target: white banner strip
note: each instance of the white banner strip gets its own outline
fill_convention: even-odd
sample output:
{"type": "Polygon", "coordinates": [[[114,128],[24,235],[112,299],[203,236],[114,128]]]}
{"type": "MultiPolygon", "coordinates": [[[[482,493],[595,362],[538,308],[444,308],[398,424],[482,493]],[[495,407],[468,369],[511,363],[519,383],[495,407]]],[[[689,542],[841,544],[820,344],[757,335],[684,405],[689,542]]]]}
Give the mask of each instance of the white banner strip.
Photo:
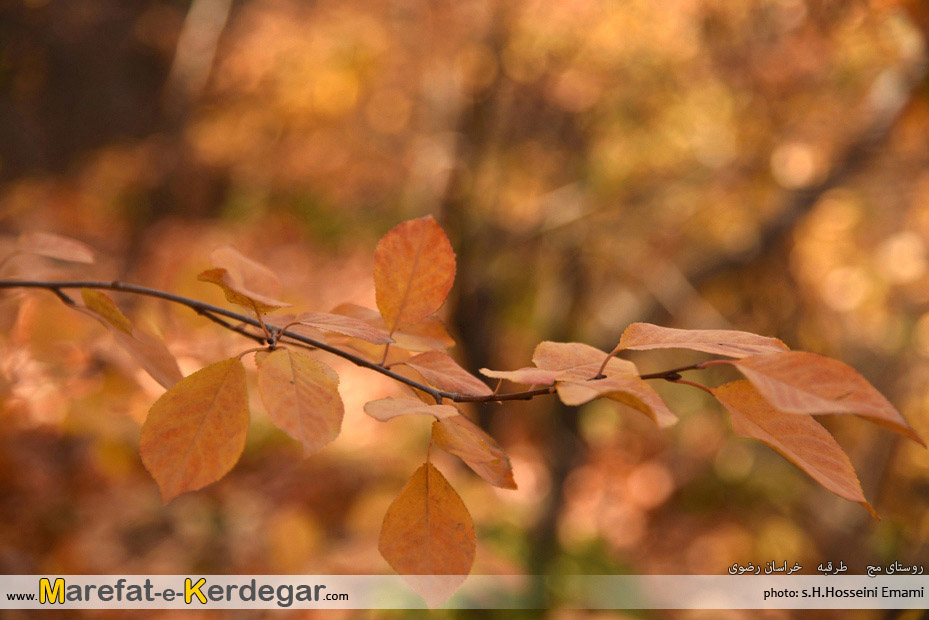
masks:
{"type": "Polygon", "coordinates": [[[929,576],[869,576],[864,575],[804,576],[589,575],[550,577],[513,575],[430,576],[412,577],[372,575],[236,575],[1,575],[0,580],[0,609],[181,609],[200,608],[223,609],[404,609],[428,607],[421,595],[433,605],[464,609],[513,609],[538,607],[542,602],[527,599],[527,592],[538,591],[539,582],[557,607],[595,609],[929,609],[929,576]]]}

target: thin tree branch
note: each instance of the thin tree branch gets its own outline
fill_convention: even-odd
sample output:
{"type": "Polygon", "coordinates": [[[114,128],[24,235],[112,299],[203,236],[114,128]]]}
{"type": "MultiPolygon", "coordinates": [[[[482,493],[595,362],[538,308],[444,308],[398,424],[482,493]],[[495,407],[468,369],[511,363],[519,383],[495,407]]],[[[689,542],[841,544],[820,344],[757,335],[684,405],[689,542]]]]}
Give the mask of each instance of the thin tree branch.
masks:
{"type": "MultiPolygon", "coordinates": [[[[12,279],[0,281],[0,289],[21,288],[41,289],[51,291],[68,305],[74,305],[74,301],[61,290],[82,288],[118,291],[161,299],[187,307],[224,328],[262,344],[268,344],[268,338],[260,334],[253,333],[241,326],[232,324],[220,317],[232,319],[242,324],[267,330],[262,321],[245,315],[194,299],[143,286],[116,281],[45,281],[12,279]]],[[[343,358],[359,366],[378,372],[406,385],[430,394],[438,402],[446,398],[455,402],[469,402],[482,403],[518,400],[530,400],[535,397],[555,393],[555,385],[518,392],[500,394],[496,393],[481,396],[456,393],[440,390],[398,374],[386,367],[320,341],[283,329],[272,327],[274,340],[286,337],[299,346],[307,346],[324,351],[343,358]]],[[[713,362],[703,363],[640,376],[641,379],[667,379],[675,377],[681,371],[699,369],[713,362]]]]}

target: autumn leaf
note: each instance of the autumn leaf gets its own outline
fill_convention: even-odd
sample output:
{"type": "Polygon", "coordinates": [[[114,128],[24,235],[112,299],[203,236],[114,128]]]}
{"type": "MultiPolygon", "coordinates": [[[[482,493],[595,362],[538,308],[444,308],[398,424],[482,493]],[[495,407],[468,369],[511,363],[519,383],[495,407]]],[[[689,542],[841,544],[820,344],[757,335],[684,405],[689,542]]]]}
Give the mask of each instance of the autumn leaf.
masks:
{"type": "Polygon", "coordinates": [[[362,320],[337,314],[314,312],[307,312],[297,316],[293,322],[328,331],[339,333],[354,338],[358,338],[370,343],[380,345],[391,343],[395,340],[389,336],[386,331],[377,328],[362,320]]]}
{"type": "Polygon", "coordinates": [[[787,346],[778,339],[758,335],[747,332],[731,330],[688,330],[663,327],[647,323],[634,323],[629,325],[622,335],[616,351],[628,349],[641,350],[664,348],[682,348],[740,358],[757,354],[774,353],[788,350],[787,346]]]}
{"type": "Polygon", "coordinates": [[[460,414],[452,417],[441,419],[433,423],[432,438],[437,447],[460,458],[483,479],[492,485],[507,489],[516,489],[512,468],[508,457],[495,440],[472,422],[460,414]]]}
{"type": "Polygon", "coordinates": [[[848,457],[829,432],[810,415],[780,412],[772,408],[749,381],[737,381],[711,389],[714,395],[730,414],[734,432],[739,436],[759,440],[771,447],[800,468],[826,489],[844,498],[861,504],[877,517],[873,509],[865,498],[858,478],[848,457]]]}
{"type": "Polygon", "coordinates": [[[338,391],[339,376],[327,365],[312,359],[301,352],[290,349],[279,349],[255,357],[258,370],[258,388],[269,417],[276,426],[302,443],[306,454],[313,453],[335,439],[340,432],[344,411],[343,404],[338,391]]]}
{"type": "Polygon", "coordinates": [[[132,325],[131,321],[123,314],[109,296],[99,291],[91,289],[80,289],[86,308],[74,307],[78,311],[86,311],[112,333],[115,339],[147,373],[166,389],[170,389],[183,378],[175,358],[167,348],[161,338],[147,329],[132,325]]]}
{"type": "Polygon", "coordinates": [[[561,381],[557,383],[556,390],[563,403],[572,406],[577,406],[588,402],[596,398],[605,397],[628,406],[649,416],[663,429],[676,423],[678,419],[668,408],[655,390],[643,380],[634,375],[615,374],[599,380],[577,381],[561,381]]]}
{"type": "Polygon", "coordinates": [[[151,408],[142,428],[140,451],[144,465],[158,483],[163,500],[167,502],[181,493],[199,489],[223,477],[235,464],[244,448],[249,419],[244,366],[238,358],[232,358],[210,365],[183,379],[159,398],[151,408]]]}
{"type": "Polygon", "coordinates": [[[81,296],[87,308],[104,320],[108,326],[114,328],[127,334],[131,334],[133,329],[132,323],[119,309],[113,300],[103,292],[91,289],[81,289],[81,296]]]}
{"type": "MultiPolygon", "coordinates": [[[[607,357],[607,353],[589,345],[581,343],[561,343],[545,341],[539,344],[534,351],[533,360],[537,367],[544,370],[557,371],[559,379],[570,379],[583,380],[590,379],[596,376],[603,362],[607,357]]],[[[611,358],[604,369],[602,374],[607,375],[617,374],[638,375],[635,365],[631,362],[615,358],[611,358]]]]}
{"type": "Polygon", "coordinates": [[[396,572],[405,576],[418,576],[408,582],[432,608],[440,605],[458,588],[470,572],[475,557],[476,543],[473,522],[462,500],[445,478],[431,463],[427,462],[416,471],[389,508],[383,521],[378,550],[396,572]]]}
{"type": "Polygon", "coordinates": [[[539,368],[527,367],[511,371],[497,371],[484,368],[480,369],[480,373],[487,377],[512,381],[512,382],[525,385],[549,385],[555,382],[561,375],[561,371],[547,370],[539,368]]]}
{"type": "Polygon", "coordinates": [[[447,329],[440,319],[429,316],[418,322],[401,326],[394,331],[393,336],[396,342],[396,346],[410,351],[419,352],[446,349],[455,345],[455,341],[448,333],[447,329]]]}
{"type": "MultiPolygon", "coordinates": [[[[402,326],[397,328],[391,336],[395,342],[390,348],[391,352],[401,349],[408,351],[421,352],[449,348],[456,343],[448,333],[444,325],[438,318],[430,316],[417,323],[402,326]]],[[[387,328],[384,320],[377,311],[360,305],[349,303],[343,303],[333,309],[331,313],[364,321],[376,329],[386,332],[387,328]]],[[[345,344],[354,348],[370,358],[380,361],[383,356],[383,346],[371,344],[365,341],[360,342],[356,339],[346,340],[345,344]]]]}
{"type": "Polygon", "coordinates": [[[364,406],[364,411],[371,417],[380,421],[386,421],[402,415],[424,415],[433,416],[440,419],[459,415],[459,411],[454,406],[434,404],[430,405],[416,399],[390,397],[368,402],[364,406]]]}
{"type": "Polygon", "coordinates": [[[487,396],[492,394],[492,390],[478,378],[472,375],[462,368],[450,357],[446,354],[438,351],[430,351],[418,355],[406,360],[403,364],[417,370],[426,380],[432,386],[444,391],[476,396],[487,396]]]}
{"type": "Polygon", "coordinates": [[[212,283],[222,288],[226,298],[229,302],[252,308],[258,315],[291,305],[276,299],[281,287],[276,276],[270,269],[243,255],[232,246],[220,246],[212,252],[210,258],[214,268],[203,272],[198,275],[199,280],[212,283]]]}
{"type": "Polygon", "coordinates": [[[22,254],[35,254],[64,261],[88,264],[94,263],[94,254],[92,249],[82,242],[57,234],[42,232],[25,232],[18,236],[16,244],[16,252],[22,254]]]}
{"type": "Polygon", "coordinates": [[[401,223],[386,234],[377,245],[374,261],[374,278],[377,306],[391,335],[400,326],[419,322],[439,309],[444,303],[454,281],[456,265],[454,252],[445,233],[431,216],[421,218],[401,223]]]}
{"type": "Polygon", "coordinates": [[[779,411],[796,414],[855,414],[900,433],[925,446],[923,441],[891,403],[854,369],[839,361],[813,353],[794,351],[754,356],[726,362],[737,367],[754,386],[766,401],[779,411]]]}

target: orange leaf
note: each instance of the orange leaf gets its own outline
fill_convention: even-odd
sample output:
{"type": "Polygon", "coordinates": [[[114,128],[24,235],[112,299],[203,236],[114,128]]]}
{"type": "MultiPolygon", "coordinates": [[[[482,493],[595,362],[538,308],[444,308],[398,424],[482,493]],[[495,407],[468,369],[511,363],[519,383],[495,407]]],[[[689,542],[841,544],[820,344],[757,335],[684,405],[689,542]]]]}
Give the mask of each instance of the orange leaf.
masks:
{"type": "Polygon", "coordinates": [[[421,218],[401,223],[386,234],[379,242],[375,252],[374,277],[377,305],[391,335],[400,326],[419,322],[439,309],[444,303],[454,281],[456,265],[454,252],[445,233],[431,216],[421,218]]]}
{"type": "MultiPolygon", "coordinates": [[[[392,345],[390,350],[402,349],[418,352],[449,348],[455,344],[442,322],[435,317],[430,316],[417,323],[403,326],[396,329],[391,336],[396,342],[392,345]]],[[[333,309],[331,313],[360,320],[382,331],[386,331],[386,324],[380,314],[375,310],[351,303],[343,303],[333,309]]],[[[379,361],[383,356],[383,348],[379,346],[372,346],[365,342],[354,340],[346,343],[371,358],[379,361]]]]}
{"type": "Polygon", "coordinates": [[[214,269],[204,271],[198,276],[199,280],[213,283],[221,287],[228,301],[250,308],[260,314],[291,305],[276,299],[280,292],[280,284],[275,274],[268,268],[242,254],[230,244],[216,248],[209,257],[214,269]]]}
{"type": "Polygon", "coordinates": [[[335,439],[340,432],[344,411],[343,404],[338,391],[339,376],[327,365],[312,359],[303,353],[289,349],[278,349],[268,354],[256,356],[259,392],[268,414],[274,424],[302,443],[306,454],[313,453],[335,439]]]}
{"type": "Polygon", "coordinates": [[[648,415],[662,428],[674,425],[678,419],[669,409],[654,389],[643,380],[633,375],[612,375],[602,379],[589,381],[561,381],[557,383],[556,391],[564,404],[575,406],[583,404],[602,396],[621,403],[648,415]]]}
{"type": "Polygon", "coordinates": [[[223,477],[234,465],[244,448],[248,424],[248,414],[245,372],[240,359],[232,358],[208,366],[183,379],[159,398],[152,407],[142,427],[140,451],[144,465],[158,483],[164,502],[169,501],[181,493],[199,489],[223,477]]]}
{"type": "MultiPolygon", "coordinates": [[[[537,367],[546,370],[559,371],[559,379],[568,379],[585,380],[596,376],[599,369],[603,362],[607,357],[607,353],[588,345],[581,343],[559,343],[546,341],[539,344],[534,351],[533,360],[537,367]]],[[[622,374],[629,375],[638,375],[635,365],[628,361],[615,358],[611,358],[603,372],[604,375],[622,374]]]]}
{"type": "Polygon", "coordinates": [[[492,394],[492,390],[478,378],[472,375],[462,368],[450,357],[446,354],[438,351],[430,351],[415,356],[407,360],[403,364],[417,370],[426,380],[430,385],[444,391],[469,395],[483,396],[492,394]]]}
{"type": "Polygon", "coordinates": [[[555,382],[561,375],[561,371],[547,370],[537,368],[528,367],[510,371],[497,371],[484,368],[480,369],[481,374],[491,378],[503,379],[511,381],[515,383],[526,385],[549,385],[555,382]]]}
{"type": "Polygon", "coordinates": [[[431,607],[436,607],[447,599],[460,585],[470,572],[475,557],[476,543],[473,522],[462,500],[445,478],[431,463],[427,462],[416,471],[389,508],[383,522],[379,543],[379,551],[395,571],[402,575],[419,576],[410,583],[431,607]]]}
{"type": "Polygon", "coordinates": [[[712,392],[730,414],[734,432],[739,436],[760,440],[777,451],[808,474],[822,486],[841,497],[860,503],[876,516],[872,508],[865,499],[858,478],[848,457],[829,432],[810,415],[782,413],[771,407],[749,381],[737,381],[714,388],[712,392]]]}
{"type": "Polygon", "coordinates": [[[129,320],[106,294],[92,289],[81,289],[82,296],[87,308],[74,307],[75,310],[85,312],[103,324],[113,335],[115,339],[149,375],[168,390],[183,378],[175,358],[169,351],[160,337],[143,328],[133,326],[129,320]]]}
{"type": "Polygon", "coordinates": [[[785,413],[801,414],[855,414],[900,433],[925,446],[925,444],[891,403],[854,369],[834,359],[808,352],[783,352],[781,353],[753,356],[727,363],[737,367],[773,407],[785,413]]]}
{"type": "Polygon", "coordinates": [[[109,296],[100,291],[89,289],[81,289],[81,295],[86,307],[104,320],[108,326],[114,328],[127,334],[131,334],[133,329],[132,323],[119,309],[109,296]]]}
{"type": "Polygon", "coordinates": [[[500,488],[517,489],[509,459],[503,450],[494,439],[464,416],[457,415],[433,422],[432,438],[436,446],[460,458],[481,477],[489,483],[500,488]]]}
{"type": "Polygon", "coordinates": [[[459,411],[454,407],[449,405],[427,404],[419,400],[408,398],[385,398],[369,402],[364,405],[364,411],[370,416],[380,421],[386,421],[402,415],[429,415],[440,419],[459,415],[459,411]]]}
{"type": "Polygon", "coordinates": [[[92,249],[82,242],[63,236],[51,233],[39,232],[27,232],[19,235],[17,242],[17,252],[39,255],[65,261],[89,264],[94,262],[94,255],[92,249]]]}
{"type": "Polygon", "coordinates": [[[328,331],[336,332],[344,335],[364,340],[370,343],[382,345],[395,341],[384,331],[374,327],[365,321],[343,315],[314,312],[307,312],[296,317],[295,322],[328,331]]]}
{"type": "Polygon", "coordinates": [[[683,348],[740,358],[756,354],[775,353],[788,350],[787,346],[778,339],[758,335],[747,332],[730,330],[686,330],[663,327],[647,323],[633,323],[625,330],[617,347],[617,351],[625,349],[644,350],[662,348],[683,348]]]}

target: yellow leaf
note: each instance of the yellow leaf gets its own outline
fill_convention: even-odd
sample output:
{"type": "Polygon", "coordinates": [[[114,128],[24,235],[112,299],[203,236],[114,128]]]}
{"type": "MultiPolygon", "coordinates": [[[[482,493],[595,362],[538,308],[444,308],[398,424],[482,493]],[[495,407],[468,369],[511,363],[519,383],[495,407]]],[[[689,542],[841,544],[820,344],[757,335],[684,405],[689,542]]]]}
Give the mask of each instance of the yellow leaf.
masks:
{"type": "Polygon", "coordinates": [[[677,418],[669,409],[654,389],[643,380],[633,375],[611,375],[603,379],[582,381],[558,381],[556,391],[564,404],[575,406],[583,404],[596,398],[603,397],[622,403],[647,415],[663,428],[673,425],[677,422],[677,418]]]}
{"type": "Polygon", "coordinates": [[[39,255],[65,261],[89,264],[94,262],[94,255],[92,249],[82,242],[57,234],[41,232],[27,232],[19,235],[17,242],[17,252],[39,255]]]}
{"type": "Polygon", "coordinates": [[[432,438],[436,446],[460,458],[483,479],[494,486],[507,489],[517,489],[509,458],[495,440],[464,416],[457,415],[433,422],[432,438]]]}
{"type": "Polygon", "coordinates": [[[280,428],[302,443],[307,455],[318,450],[335,439],[340,432],[344,411],[343,404],[338,391],[338,375],[327,365],[312,359],[303,353],[289,349],[277,349],[269,354],[256,357],[259,393],[271,420],[280,428]]]}
{"type": "Polygon", "coordinates": [[[223,477],[234,465],[244,448],[248,425],[247,393],[244,367],[238,358],[231,358],[210,365],[183,379],[159,398],[152,407],[142,427],[140,451],[144,465],[158,483],[164,502],[168,501],[182,493],[199,489],[223,477]]]}
{"type": "Polygon", "coordinates": [[[891,403],[854,369],[834,359],[807,352],[784,352],[780,353],[752,356],[726,363],[736,366],[755,387],[765,400],[779,411],[796,414],[855,414],[900,433],[925,446],[923,441],[891,403]]]}
{"type": "Polygon", "coordinates": [[[492,394],[492,390],[478,378],[472,375],[462,368],[450,357],[446,354],[438,351],[430,351],[415,356],[407,360],[403,364],[416,370],[423,376],[430,385],[444,391],[477,396],[486,396],[492,394]]]}
{"type": "Polygon", "coordinates": [[[127,334],[131,334],[133,329],[132,323],[119,309],[109,296],[100,291],[89,289],[81,289],[81,296],[87,308],[99,316],[110,326],[127,334]]]}
{"type": "Polygon", "coordinates": [[[616,349],[645,350],[663,348],[682,348],[740,358],[756,354],[775,353],[788,350],[787,346],[778,339],[758,335],[747,332],[731,330],[688,330],[669,328],[646,323],[632,323],[624,332],[616,349]]]}
{"type": "Polygon", "coordinates": [[[748,381],[737,381],[715,388],[711,391],[730,414],[734,432],[740,436],[759,440],[778,451],[784,457],[799,467],[825,488],[841,497],[860,503],[874,515],[872,507],[866,501],[857,476],[848,457],[829,432],[810,415],[782,413],[771,407],[748,381]]]}
{"type": "Polygon", "coordinates": [[[427,415],[439,418],[445,418],[459,415],[458,409],[450,405],[426,404],[419,400],[408,398],[385,398],[369,402],[364,405],[364,411],[370,416],[380,421],[386,421],[402,415],[427,415]]]}
{"type": "Polygon", "coordinates": [[[444,303],[453,283],[456,269],[455,255],[448,239],[444,232],[431,216],[401,223],[386,234],[379,242],[375,252],[374,277],[377,305],[391,335],[400,326],[419,322],[439,309],[444,303]]]}
{"type": "Polygon", "coordinates": [[[432,608],[441,604],[457,589],[470,572],[475,557],[476,543],[473,522],[462,500],[444,477],[432,464],[427,462],[417,470],[388,509],[382,527],[378,550],[395,571],[404,576],[421,576],[410,583],[432,608]]]}

